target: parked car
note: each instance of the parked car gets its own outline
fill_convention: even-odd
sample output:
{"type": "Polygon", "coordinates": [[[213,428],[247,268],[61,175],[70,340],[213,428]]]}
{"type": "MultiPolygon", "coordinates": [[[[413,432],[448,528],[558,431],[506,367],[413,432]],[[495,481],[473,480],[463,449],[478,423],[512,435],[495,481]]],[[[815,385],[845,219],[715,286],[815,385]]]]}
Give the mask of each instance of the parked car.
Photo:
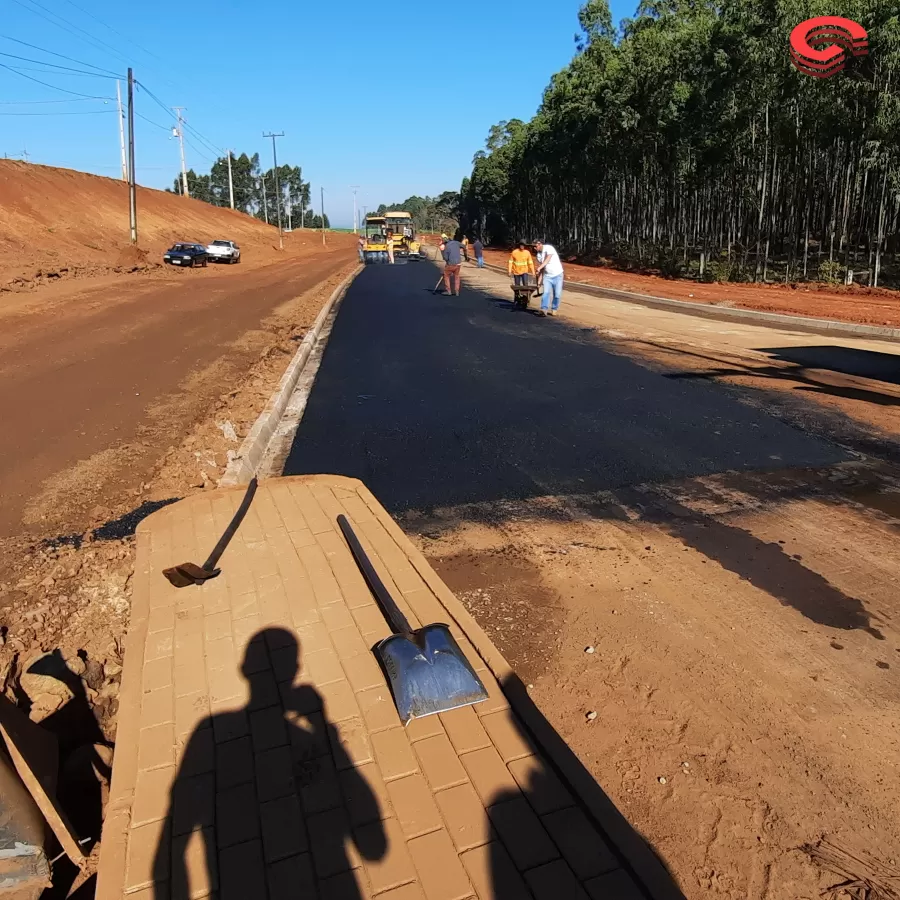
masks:
{"type": "Polygon", "coordinates": [[[210,260],[216,262],[226,262],[230,264],[239,263],[241,255],[240,247],[232,241],[224,240],[214,240],[206,249],[210,260]]]}
{"type": "Polygon", "coordinates": [[[176,243],[164,254],[163,261],[167,264],[189,267],[199,266],[206,267],[209,259],[206,247],[202,245],[190,243],[176,243]]]}

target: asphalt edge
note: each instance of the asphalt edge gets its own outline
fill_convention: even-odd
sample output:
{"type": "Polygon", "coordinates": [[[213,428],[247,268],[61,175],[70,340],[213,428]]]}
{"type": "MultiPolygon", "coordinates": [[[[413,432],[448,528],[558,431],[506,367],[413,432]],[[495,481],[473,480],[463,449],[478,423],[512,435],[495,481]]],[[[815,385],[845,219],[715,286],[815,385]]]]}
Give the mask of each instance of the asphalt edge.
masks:
{"type": "MultiPolygon", "coordinates": [[[[566,280],[565,285],[568,290],[610,300],[614,300],[709,319],[732,322],[737,321],[764,327],[773,327],[827,336],[837,334],[895,342],[900,342],[900,329],[883,326],[877,326],[767,312],[670,299],[566,280]]],[[[483,268],[505,275],[503,268],[487,262],[483,268]]]]}
{"type": "Polygon", "coordinates": [[[323,330],[324,324],[338,308],[351,284],[364,268],[361,264],[341,282],[324,305],[311,328],[304,337],[279,384],[234,457],[230,461],[217,486],[223,488],[248,484],[257,473],[298,383],[323,330]]]}

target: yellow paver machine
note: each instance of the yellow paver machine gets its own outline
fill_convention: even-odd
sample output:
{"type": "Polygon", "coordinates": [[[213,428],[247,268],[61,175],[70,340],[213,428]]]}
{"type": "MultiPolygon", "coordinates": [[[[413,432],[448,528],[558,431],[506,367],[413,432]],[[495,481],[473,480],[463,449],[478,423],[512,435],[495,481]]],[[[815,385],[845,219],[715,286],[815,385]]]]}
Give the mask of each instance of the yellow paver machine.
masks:
{"type": "Polygon", "coordinates": [[[365,227],[365,242],[364,255],[366,264],[375,264],[388,261],[388,251],[386,233],[386,219],[382,216],[366,216],[365,227]]]}

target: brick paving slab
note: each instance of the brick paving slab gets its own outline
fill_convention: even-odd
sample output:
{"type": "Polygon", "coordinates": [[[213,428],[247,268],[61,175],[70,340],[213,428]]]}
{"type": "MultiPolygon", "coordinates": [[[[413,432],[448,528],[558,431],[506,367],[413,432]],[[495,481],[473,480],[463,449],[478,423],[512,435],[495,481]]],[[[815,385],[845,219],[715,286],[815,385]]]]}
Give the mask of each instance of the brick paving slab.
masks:
{"type": "Polygon", "coordinates": [[[588,897],[615,900],[684,900],[668,873],[537,710],[501,655],[366,488],[359,481],[331,476],[303,476],[263,482],[243,525],[221,561],[222,576],[200,588],[173,589],[160,573],[175,561],[204,558],[240,502],[240,489],[200,495],[162,509],[139,525],[132,617],[127,638],[113,784],[103,832],[97,900],[175,898],[445,900],[588,897]],[[390,633],[338,530],[336,516],[347,514],[374,562],[414,625],[443,620],[449,625],[491,694],[487,702],[402,726],[370,646],[390,633]]]}

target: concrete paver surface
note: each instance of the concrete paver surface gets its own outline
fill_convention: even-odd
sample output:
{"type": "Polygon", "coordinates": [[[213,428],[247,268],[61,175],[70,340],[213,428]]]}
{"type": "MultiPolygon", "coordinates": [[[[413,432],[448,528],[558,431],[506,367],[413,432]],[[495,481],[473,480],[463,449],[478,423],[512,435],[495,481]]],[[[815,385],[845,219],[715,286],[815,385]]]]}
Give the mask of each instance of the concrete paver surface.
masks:
{"type": "Polygon", "coordinates": [[[234,542],[222,557],[222,576],[198,589],[175,590],[160,573],[175,560],[202,558],[241,501],[241,490],[192,497],[153,515],[140,525],[132,620],[125,661],[114,777],[103,837],[97,898],[308,898],[463,899],[681,897],[665,870],[543,719],[503,659],[366,488],[351,479],[320,476],[264,481],[234,542]],[[488,688],[489,699],[481,704],[401,726],[382,673],[369,648],[390,632],[336,526],[339,513],[347,514],[412,626],[446,621],[488,688]]]}

